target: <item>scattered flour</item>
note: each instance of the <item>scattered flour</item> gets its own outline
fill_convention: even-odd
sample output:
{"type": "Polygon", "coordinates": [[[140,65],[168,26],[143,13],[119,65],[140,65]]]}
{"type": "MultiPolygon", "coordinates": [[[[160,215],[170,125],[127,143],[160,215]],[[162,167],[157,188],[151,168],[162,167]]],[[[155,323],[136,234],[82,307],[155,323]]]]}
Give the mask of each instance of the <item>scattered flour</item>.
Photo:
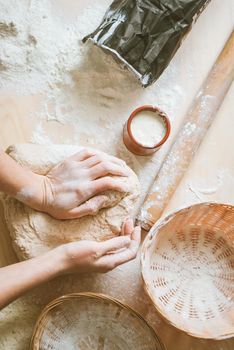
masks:
{"type": "Polygon", "coordinates": [[[119,112],[131,102],[139,102],[146,99],[148,103],[158,104],[170,115],[177,107],[178,102],[183,98],[183,90],[175,83],[176,73],[174,65],[168,66],[167,73],[159,81],[157,88],[152,87],[144,91],[131,74],[125,70],[110,57],[97,48],[81,43],[82,38],[97,26],[111,1],[107,0],[87,6],[84,12],[72,18],[70,22],[64,20],[62,11],[55,11],[55,1],[44,0],[18,1],[12,0],[6,4],[3,0],[0,0],[1,11],[0,16],[0,24],[5,27],[4,37],[0,42],[0,67],[6,67],[1,72],[0,88],[8,90],[12,89],[20,94],[36,94],[45,91],[47,97],[40,113],[49,120],[57,120],[61,122],[70,122],[77,123],[78,117],[87,113],[87,120],[91,115],[92,121],[100,122],[100,110],[104,111],[107,115],[111,113],[109,109],[118,103],[120,107],[119,112]],[[98,109],[95,114],[85,107],[88,102],[96,101],[95,105],[98,109]],[[173,82],[168,89],[168,80],[173,82]]]}
{"type": "Polygon", "coordinates": [[[30,140],[31,142],[31,143],[43,145],[48,145],[52,144],[52,143],[42,126],[41,123],[38,123],[33,132],[30,140]]]}
{"type": "Polygon", "coordinates": [[[200,191],[198,191],[190,184],[188,187],[190,191],[194,194],[197,199],[201,202],[203,201],[203,199],[199,193],[198,192],[200,191]]]}
{"type": "Polygon", "coordinates": [[[157,83],[147,89],[143,89],[133,75],[125,69],[110,56],[91,44],[84,45],[81,41],[83,37],[95,29],[101,20],[111,0],[104,0],[100,3],[87,2],[87,6],[81,11],[74,12],[68,16],[65,12],[69,6],[59,6],[63,1],[48,0],[12,1],[7,2],[0,0],[0,22],[14,25],[17,35],[8,35],[0,39],[0,89],[7,91],[13,91],[20,95],[35,95],[39,94],[44,96],[40,108],[34,115],[38,121],[32,133],[30,142],[48,145],[51,142],[77,144],[95,147],[124,159],[128,164],[139,175],[144,194],[152,182],[165,154],[161,150],[151,158],[136,157],[127,151],[122,141],[122,128],[133,109],[141,105],[148,104],[158,106],[167,113],[171,121],[176,117],[176,113],[185,99],[185,92],[178,83],[178,75],[176,64],[172,62],[160,78],[157,83]],[[47,121],[72,126],[70,136],[64,135],[57,141],[55,135],[43,129],[41,122],[47,121]]]}
{"type": "MultiPolygon", "coordinates": [[[[44,93],[45,98],[37,115],[38,122],[30,140],[35,143],[47,144],[51,141],[40,121],[56,121],[63,125],[68,124],[72,125],[75,134],[65,143],[75,143],[88,144],[113,153],[122,158],[138,173],[144,189],[151,183],[160,167],[164,155],[161,151],[151,158],[135,157],[127,151],[121,142],[122,126],[134,108],[143,104],[152,104],[161,107],[168,115],[171,121],[185,111],[181,106],[185,107],[187,99],[191,100],[193,93],[193,84],[183,80],[178,67],[186,71],[190,63],[189,77],[197,82],[196,90],[201,84],[201,75],[196,67],[197,57],[191,65],[191,47],[184,42],[183,61],[181,68],[180,60],[175,57],[157,83],[144,90],[129,72],[125,70],[110,57],[98,49],[81,43],[82,37],[95,29],[112,0],[103,0],[99,3],[88,1],[85,11],[81,13],[74,11],[72,18],[68,20],[65,11],[69,4],[60,11],[55,9],[62,0],[0,0],[0,22],[5,27],[11,23],[15,29],[15,34],[8,32],[0,35],[0,88],[7,91],[13,91],[21,95],[31,95],[44,93]],[[186,46],[190,54],[186,56],[186,46]],[[186,86],[185,90],[180,86],[186,86]]],[[[69,292],[86,291],[88,282],[90,291],[108,293],[133,306],[155,326],[160,323],[159,319],[147,297],[143,293],[139,257],[137,263],[131,262],[106,275],[106,279],[96,274],[92,280],[87,281],[85,275],[79,281],[79,289],[76,283],[72,290],[68,288],[70,277],[67,276],[68,283],[53,281],[35,290],[35,297],[33,303],[31,294],[10,305],[1,315],[1,349],[23,349],[27,347],[34,323],[40,308],[55,297],[69,292]]],[[[199,53],[200,36],[196,46],[199,53]]],[[[219,36],[224,37],[221,30],[219,36]]],[[[174,159],[179,155],[173,154],[174,159]]],[[[210,57],[205,50],[206,57],[210,57]]]]}
{"type": "Polygon", "coordinates": [[[196,130],[197,126],[195,123],[187,122],[184,127],[184,133],[188,136],[190,135],[196,130]]]}
{"type": "Polygon", "coordinates": [[[209,196],[216,194],[222,187],[230,176],[231,176],[228,170],[226,169],[221,169],[214,178],[215,179],[207,178],[201,179],[201,178],[196,181],[197,183],[196,185],[194,184],[189,183],[188,186],[189,190],[194,193],[197,198],[201,201],[208,200],[209,196]],[[207,187],[207,183],[208,181],[209,185],[207,187]]]}

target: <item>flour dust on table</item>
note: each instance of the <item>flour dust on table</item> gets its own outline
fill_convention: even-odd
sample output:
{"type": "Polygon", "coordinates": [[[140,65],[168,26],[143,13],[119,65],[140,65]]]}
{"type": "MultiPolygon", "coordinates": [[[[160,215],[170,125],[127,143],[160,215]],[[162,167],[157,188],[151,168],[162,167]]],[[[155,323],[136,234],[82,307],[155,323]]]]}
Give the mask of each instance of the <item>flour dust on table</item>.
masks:
{"type": "Polygon", "coordinates": [[[134,106],[142,104],[157,104],[170,115],[174,115],[175,110],[183,97],[183,92],[177,81],[177,74],[174,64],[170,65],[156,86],[143,90],[136,79],[127,71],[110,57],[97,48],[82,43],[81,39],[98,25],[112,0],[105,0],[100,3],[88,3],[81,13],[64,14],[65,9],[59,6],[56,1],[44,0],[40,1],[34,0],[29,1],[24,0],[20,2],[13,0],[7,3],[3,0],[0,0],[0,22],[15,29],[15,36],[7,32],[0,41],[0,88],[3,90],[16,92],[20,95],[43,94],[45,97],[38,112],[38,117],[45,120],[72,124],[76,132],[73,142],[81,144],[87,135],[91,144],[98,142],[104,151],[113,146],[113,141],[119,141],[119,130],[134,106]],[[170,81],[170,89],[167,88],[170,81]]]}
{"type": "Polygon", "coordinates": [[[94,3],[89,0],[82,6],[72,1],[41,0],[24,0],[20,2],[13,0],[7,2],[0,0],[0,22],[8,25],[12,23],[15,29],[15,35],[6,35],[0,38],[0,88],[4,91],[13,92],[21,96],[40,95],[41,99],[37,111],[33,112],[32,118],[36,121],[32,129],[31,140],[35,143],[45,144],[54,143],[76,144],[100,149],[125,160],[130,167],[138,174],[142,187],[142,201],[164,157],[164,152],[160,150],[156,155],[149,158],[138,158],[127,150],[122,141],[122,130],[125,122],[134,108],[140,105],[149,104],[156,105],[163,109],[169,115],[170,119],[174,118],[185,98],[184,93],[180,85],[176,64],[172,62],[155,85],[143,90],[136,78],[129,72],[98,48],[81,42],[82,38],[97,27],[112,1],[108,0],[94,3]],[[69,127],[70,133],[66,136],[62,131],[58,137],[56,131],[51,131],[51,125],[69,127]],[[71,5],[76,7],[71,12],[71,5]]]}

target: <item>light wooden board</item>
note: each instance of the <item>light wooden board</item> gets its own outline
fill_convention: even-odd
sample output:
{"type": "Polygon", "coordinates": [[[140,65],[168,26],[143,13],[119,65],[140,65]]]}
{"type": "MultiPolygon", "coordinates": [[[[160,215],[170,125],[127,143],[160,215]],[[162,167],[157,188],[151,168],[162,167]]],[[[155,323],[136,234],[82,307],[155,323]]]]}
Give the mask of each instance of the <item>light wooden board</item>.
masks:
{"type": "MultiPolygon", "coordinates": [[[[168,148],[181,124],[181,122],[193,99],[229,35],[233,27],[233,2],[229,0],[213,0],[204,13],[200,18],[173,60],[178,72],[178,85],[182,87],[185,93],[173,114],[173,127],[171,140],[156,157],[155,166],[155,172],[158,169],[168,148]],[[188,76],[192,65],[193,75],[188,76]]],[[[217,175],[224,168],[224,181],[214,193],[200,197],[205,200],[218,200],[234,204],[232,175],[234,177],[233,161],[234,139],[232,135],[234,106],[233,101],[234,90],[233,85],[220,110],[214,123],[200,149],[186,176],[180,185],[164,214],[183,206],[200,201],[194,193],[189,188],[210,188],[216,186],[217,175]]],[[[146,317],[154,327],[169,350],[232,350],[234,346],[234,340],[215,342],[195,339],[178,331],[161,320],[154,310],[148,298],[144,294],[141,281],[139,260],[122,267],[119,272],[115,272],[106,277],[109,282],[100,290],[89,282],[82,284],[80,288],[74,288],[70,291],[82,291],[90,284],[90,291],[102,291],[128,303],[146,317]]],[[[0,350],[10,349],[23,350],[27,348],[33,325],[42,307],[54,297],[62,294],[61,290],[52,291],[50,286],[45,286],[41,289],[38,289],[12,304],[0,313],[0,350]],[[47,295],[42,302],[39,298],[42,290],[47,295]]],[[[16,96],[15,91],[10,92],[2,91],[0,97],[0,147],[5,148],[10,144],[20,142],[28,142],[38,122],[35,113],[44,98],[43,94],[35,96],[16,96]]],[[[4,222],[2,211],[0,207],[0,267],[17,261],[11,247],[9,235],[4,222]]],[[[42,121],[43,125],[52,142],[61,142],[73,133],[72,125],[61,125],[52,121],[50,122],[42,121]]],[[[91,0],[86,1],[58,0],[56,6],[65,8],[65,17],[68,10],[82,11],[84,7],[93,4],[91,0]]],[[[131,106],[126,106],[126,115],[139,104],[136,99],[131,106]]],[[[141,163],[141,176],[144,177],[144,162],[136,156],[136,161],[141,163]]],[[[155,175],[153,172],[146,180],[149,186],[155,175]]],[[[121,123],[116,123],[116,133],[121,134],[121,123]]],[[[154,103],[160,105],[160,98],[154,103]]],[[[170,81],[167,88],[170,89],[170,81]]]]}

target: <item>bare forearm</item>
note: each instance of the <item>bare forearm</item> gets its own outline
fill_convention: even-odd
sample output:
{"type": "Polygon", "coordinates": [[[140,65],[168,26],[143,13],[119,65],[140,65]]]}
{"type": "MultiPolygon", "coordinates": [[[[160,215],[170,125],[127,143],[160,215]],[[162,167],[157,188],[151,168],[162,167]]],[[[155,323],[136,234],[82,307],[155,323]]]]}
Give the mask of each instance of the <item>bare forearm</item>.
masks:
{"type": "MultiPolygon", "coordinates": [[[[13,197],[17,198],[23,202],[35,208],[36,208],[39,196],[38,191],[40,180],[40,176],[34,173],[30,170],[19,165],[10,157],[4,152],[0,150],[0,191],[8,194],[13,197]]],[[[44,188],[41,186],[42,190],[44,188]]]]}
{"type": "Polygon", "coordinates": [[[21,166],[5,153],[0,150],[0,191],[4,192],[15,198],[36,210],[48,213],[53,217],[57,219],[75,219],[87,215],[93,215],[105,206],[106,198],[103,192],[110,190],[114,190],[122,192],[129,192],[129,186],[122,180],[130,175],[130,170],[123,161],[99,151],[92,151],[85,149],[67,158],[55,166],[44,176],[37,174],[26,168],[21,166]],[[108,175],[115,175],[116,179],[108,175]]]}
{"type": "Polygon", "coordinates": [[[140,227],[134,227],[132,220],[128,219],[123,225],[122,232],[123,235],[103,242],[87,241],[72,242],[60,246],[36,258],[6,267],[0,268],[0,309],[4,307],[27,291],[62,274],[71,273],[107,272],[120,265],[135,258],[141,241],[140,227]]]}
{"type": "Polygon", "coordinates": [[[56,249],[36,258],[32,259],[12,265],[6,267],[0,268],[0,309],[6,306],[11,302],[16,299],[27,291],[37,286],[42,283],[46,282],[52,279],[58,275],[62,269],[62,261],[60,253],[59,255],[57,249],[56,249]]]}

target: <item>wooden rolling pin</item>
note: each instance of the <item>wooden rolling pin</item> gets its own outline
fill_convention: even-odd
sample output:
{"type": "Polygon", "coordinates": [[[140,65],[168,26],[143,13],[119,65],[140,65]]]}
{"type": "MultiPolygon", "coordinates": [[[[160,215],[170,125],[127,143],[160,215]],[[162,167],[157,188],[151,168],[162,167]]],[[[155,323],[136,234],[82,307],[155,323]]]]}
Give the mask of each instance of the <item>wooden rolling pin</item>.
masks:
{"type": "Polygon", "coordinates": [[[173,144],[168,153],[163,164],[160,169],[150,191],[144,203],[138,218],[142,227],[147,230],[158,220],[171,198],[188,168],[199,146],[215,117],[217,111],[222,103],[225,96],[234,78],[234,31],[232,33],[215,63],[201,89],[197,95],[192,106],[183,123],[182,127],[178,133],[173,144]]]}

